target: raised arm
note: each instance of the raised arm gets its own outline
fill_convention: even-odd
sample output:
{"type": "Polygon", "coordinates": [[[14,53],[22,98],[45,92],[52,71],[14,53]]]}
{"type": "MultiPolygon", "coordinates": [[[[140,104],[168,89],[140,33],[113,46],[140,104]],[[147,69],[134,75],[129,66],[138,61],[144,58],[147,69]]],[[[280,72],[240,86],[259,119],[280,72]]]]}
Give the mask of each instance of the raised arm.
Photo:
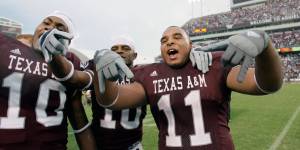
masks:
{"type": "Polygon", "coordinates": [[[241,66],[234,67],[230,72],[227,79],[227,86],[233,90],[239,92],[247,94],[266,94],[275,92],[281,88],[283,81],[283,75],[281,67],[281,61],[279,56],[277,52],[275,51],[271,42],[269,42],[268,47],[260,54],[255,58],[255,68],[250,68],[247,73],[244,81],[240,83],[235,80],[238,75],[238,73],[241,68],[241,66]]]}
{"type": "Polygon", "coordinates": [[[258,95],[263,94],[267,94],[275,92],[281,88],[283,81],[283,74],[281,68],[281,62],[280,58],[278,54],[275,50],[269,37],[265,32],[261,31],[248,31],[248,32],[238,35],[229,38],[230,46],[226,49],[230,49],[236,53],[231,56],[227,55],[226,50],[223,57],[225,62],[233,61],[238,57],[239,53],[243,53],[245,56],[241,66],[234,67],[230,72],[227,78],[227,86],[233,90],[239,92],[247,94],[253,94],[258,95]],[[245,79],[241,82],[237,82],[236,79],[240,73],[245,74],[245,79]],[[252,58],[255,58],[255,68],[252,68],[247,71],[247,69],[250,64],[252,58]]]}
{"type": "Polygon", "coordinates": [[[112,51],[108,50],[102,50],[96,52],[94,56],[95,72],[95,76],[94,85],[97,101],[99,105],[113,109],[121,109],[135,107],[143,105],[146,103],[146,95],[145,91],[143,87],[140,83],[136,82],[131,84],[121,85],[117,85],[115,81],[121,76],[126,76],[131,79],[134,76],[123,60],[119,55],[112,51]]]}
{"type": "Polygon", "coordinates": [[[197,50],[206,51],[225,51],[222,57],[222,63],[225,67],[228,66],[234,66],[228,74],[226,83],[228,87],[235,91],[247,94],[255,94],[255,95],[272,93],[280,89],[283,82],[283,74],[281,68],[281,61],[279,56],[275,50],[269,37],[264,31],[248,31],[243,33],[232,36],[226,40],[200,48],[197,50]],[[249,68],[253,62],[253,59],[255,59],[255,68],[249,68]]]}

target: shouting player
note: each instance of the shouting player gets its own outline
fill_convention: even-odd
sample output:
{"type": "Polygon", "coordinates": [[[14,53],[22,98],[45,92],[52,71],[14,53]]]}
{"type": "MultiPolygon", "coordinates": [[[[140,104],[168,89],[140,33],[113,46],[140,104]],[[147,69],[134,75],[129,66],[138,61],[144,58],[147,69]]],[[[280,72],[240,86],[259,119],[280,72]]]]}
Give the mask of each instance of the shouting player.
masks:
{"type": "Polygon", "coordinates": [[[106,106],[111,109],[122,109],[149,104],[155,121],[159,131],[159,150],[177,150],[181,149],[198,150],[204,149],[209,150],[233,150],[234,148],[228,124],[228,111],[230,103],[231,91],[234,91],[247,94],[260,95],[266,94],[277,91],[282,86],[282,75],[279,56],[274,49],[267,35],[262,32],[252,31],[229,38],[225,52],[214,52],[212,65],[207,73],[203,73],[198,70],[193,68],[188,56],[192,46],[188,36],[182,28],[174,26],[166,28],[161,39],[161,54],[165,63],[153,64],[134,69],[134,78],[136,82],[125,85],[117,85],[113,82],[108,82],[116,80],[117,73],[126,74],[132,77],[132,72],[122,64],[121,58],[116,56],[116,54],[105,50],[96,52],[94,59],[96,67],[97,76],[95,84],[97,99],[99,103],[106,106]],[[247,65],[249,61],[248,57],[255,58],[256,63],[255,67],[248,70],[247,65]],[[224,64],[235,65],[235,67],[223,67],[221,61],[224,64]],[[104,79],[108,79],[103,87],[104,79]],[[246,70],[245,74],[238,72],[246,70]],[[243,62],[242,66],[236,65],[243,62]]]}

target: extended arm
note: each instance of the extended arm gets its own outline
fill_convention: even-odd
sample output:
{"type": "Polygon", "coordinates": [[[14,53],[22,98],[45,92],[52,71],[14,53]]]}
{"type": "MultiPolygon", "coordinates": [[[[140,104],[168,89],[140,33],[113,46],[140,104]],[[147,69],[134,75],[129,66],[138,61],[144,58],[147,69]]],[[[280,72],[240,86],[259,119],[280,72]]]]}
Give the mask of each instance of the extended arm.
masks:
{"type": "Polygon", "coordinates": [[[121,109],[134,107],[146,104],[146,96],[145,91],[143,87],[140,83],[136,82],[131,84],[123,85],[118,85],[114,82],[121,76],[126,76],[131,79],[134,76],[123,60],[119,55],[112,51],[108,50],[102,50],[96,52],[94,56],[95,74],[94,86],[97,99],[97,101],[101,106],[106,107],[113,109],[121,109]]]}
{"type": "Polygon", "coordinates": [[[81,91],[77,91],[75,95],[73,96],[72,100],[68,101],[67,106],[67,112],[69,120],[74,130],[74,132],[76,139],[78,145],[81,150],[97,150],[95,140],[93,135],[92,130],[90,127],[91,124],[89,122],[86,115],[85,111],[81,102],[81,95],[82,97],[81,91]]]}

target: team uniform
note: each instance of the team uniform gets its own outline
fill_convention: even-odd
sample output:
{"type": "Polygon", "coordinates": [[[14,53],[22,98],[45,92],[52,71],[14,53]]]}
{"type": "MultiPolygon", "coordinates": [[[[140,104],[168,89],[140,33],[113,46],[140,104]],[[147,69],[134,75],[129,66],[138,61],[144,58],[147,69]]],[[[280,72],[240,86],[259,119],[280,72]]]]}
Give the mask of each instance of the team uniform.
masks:
{"type": "MultiPolygon", "coordinates": [[[[65,106],[67,100],[72,96],[74,89],[65,86],[61,83],[55,80],[51,70],[47,63],[45,62],[42,54],[37,52],[31,48],[14,39],[5,36],[0,33],[0,49],[1,53],[0,66],[0,121],[0,149],[6,149],[13,150],[26,149],[35,150],[40,149],[47,150],[49,149],[62,150],[66,149],[67,137],[67,120],[65,106]]],[[[69,52],[66,57],[73,63],[75,68],[80,69],[80,61],[76,56],[69,52]]]]}
{"type": "MultiPolygon", "coordinates": [[[[141,106],[136,108],[119,110],[118,111],[114,110],[106,109],[102,107],[97,103],[94,89],[91,89],[92,107],[93,116],[92,123],[92,128],[96,141],[98,148],[102,150],[125,150],[129,149],[136,150],[142,150],[141,144],[142,136],[142,121],[146,114],[146,106],[141,106]]],[[[124,78],[124,79],[117,81],[117,84],[128,84],[131,82],[128,78],[124,78]]],[[[92,70],[93,66],[93,62],[89,60],[88,68],[92,70]]]]}
{"type": "Polygon", "coordinates": [[[234,148],[228,124],[228,114],[231,90],[226,87],[226,79],[230,69],[222,67],[220,61],[222,53],[216,52],[218,53],[213,53],[213,64],[210,68],[210,71],[205,74],[194,68],[190,61],[185,67],[178,69],[172,69],[166,64],[151,64],[141,68],[134,69],[135,81],[141,83],[146,92],[147,100],[150,105],[151,111],[159,131],[159,150],[233,150],[234,148]]]}

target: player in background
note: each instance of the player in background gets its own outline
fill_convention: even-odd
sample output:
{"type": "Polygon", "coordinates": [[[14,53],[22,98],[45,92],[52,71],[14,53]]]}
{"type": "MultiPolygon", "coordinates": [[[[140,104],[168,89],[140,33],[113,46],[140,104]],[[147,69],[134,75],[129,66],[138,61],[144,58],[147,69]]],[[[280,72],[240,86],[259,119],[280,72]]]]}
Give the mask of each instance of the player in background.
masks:
{"type": "Polygon", "coordinates": [[[94,59],[96,67],[95,89],[98,101],[101,105],[106,106],[111,109],[122,109],[149,104],[155,121],[159,131],[159,150],[177,150],[181,149],[198,150],[204,149],[209,150],[233,150],[234,148],[228,124],[228,111],[230,103],[231,91],[247,94],[258,95],[268,94],[279,90],[282,84],[282,74],[279,56],[274,49],[271,42],[266,34],[260,31],[251,31],[230,37],[227,41],[217,45],[211,45],[213,48],[206,48],[203,50],[215,50],[215,48],[222,47],[224,52],[214,52],[212,65],[206,73],[193,68],[188,56],[192,46],[188,36],[184,30],[179,27],[171,26],[165,30],[160,41],[161,43],[161,53],[164,63],[150,65],[134,69],[134,78],[136,82],[125,85],[118,85],[113,82],[118,73],[125,74],[128,76],[133,76],[129,69],[123,64],[120,57],[117,57],[115,53],[105,50],[96,52],[94,59]],[[255,68],[248,69],[250,58],[255,58],[256,63],[255,68]]]}
{"type": "MultiPolygon", "coordinates": [[[[98,148],[102,150],[117,150],[115,149],[142,150],[143,148],[141,143],[143,132],[143,120],[146,114],[146,106],[139,106],[139,107],[114,111],[103,107],[97,103],[93,86],[91,89],[92,107],[93,117],[92,124],[92,128],[96,141],[98,148]]],[[[115,52],[121,56],[125,63],[129,68],[134,68],[133,63],[137,56],[137,54],[134,41],[128,36],[119,36],[112,41],[110,45],[110,50],[115,52]]],[[[121,85],[126,84],[130,84],[131,80],[125,76],[123,76],[117,80],[116,83],[121,85]]],[[[84,69],[86,70],[88,69],[93,70],[93,60],[89,60],[88,67],[84,69]]],[[[130,99],[127,100],[130,101],[130,99]]]]}
{"type": "MultiPolygon", "coordinates": [[[[10,38],[0,33],[1,60],[0,61],[0,110],[0,149],[7,149],[11,150],[28,149],[33,150],[48,149],[65,150],[67,141],[67,115],[72,120],[76,116],[71,112],[78,112],[83,111],[80,107],[80,101],[70,101],[76,89],[58,82],[59,77],[55,77],[41,50],[39,40],[42,34],[48,31],[53,30],[60,31],[56,34],[65,33],[73,34],[71,25],[67,17],[63,13],[55,12],[46,17],[37,27],[31,39],[26,41],[25,39],[25,44],[15,39],[10,38]]],[[[81,142],[79,146],[83,149],[93,149],[94,143],[85,139],[92,133],[86,129],[84,134],[76,135],[79,140],[85,140],[85,142],[81,142]]],[[[69,53],[65,56],[74,64],[74,68],[79,69],[80,60],[74,54],[69,53]]],[[[68,48],[68,44],[60,42],[60,47],[68,48]]],[[[66,36],[64,40],[71,41],[72,36],[66,36]]],[[[77,125],[75,129],[80,129],[82,125],[77,125]]],[[[85,118],[76,118],[80,120],[85,118]]]]}

